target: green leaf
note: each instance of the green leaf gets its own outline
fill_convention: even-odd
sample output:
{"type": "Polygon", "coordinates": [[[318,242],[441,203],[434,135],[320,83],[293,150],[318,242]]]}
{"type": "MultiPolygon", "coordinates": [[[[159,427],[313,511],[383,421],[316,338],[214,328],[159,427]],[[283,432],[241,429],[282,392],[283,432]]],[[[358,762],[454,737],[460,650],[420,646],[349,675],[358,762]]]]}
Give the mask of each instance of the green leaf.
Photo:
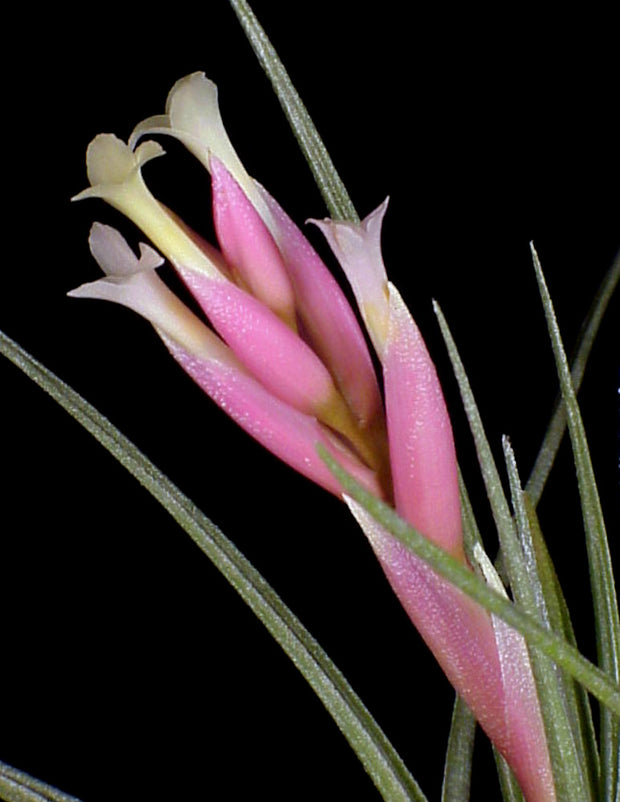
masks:
{"type": "Polygon", "coordinates": [[[268,76],[301,149],[312,171],[316,182],[331,216],[335,220],[359,222],[359,217],[343,183],[300,97],[295,89],[287,72],[266,34],[246,0],[229,0],[261,65],[268,76]]]}
{"type": "MultiPolygon", "coordinates": [[[[561,633],[570,644],[576,647],[576,640],[567,605],[541,530],[536,511],[528,498],[527,493],[523,495],[529,521],[529,529],[532,539],[532,546],[550,623],[551,629],[561,633]]],[[[572,726],[580,753],[580,763],[588,772],[589,786],[594,789],[598,783],[600,764],[596,737],[589,697],[585,690],[563,671],[561,677],[563,683],[569,716],[573,717],[572,726]]]]}
{"type": "MultiPolygon", "coordinates": [[[[534,564],[526,564],[513,519],[473,393],[456,345],[439,305],[435,302],[434,307],[453,368],[474,441],[484,483],[501,545],[503,562],[518,605],[547,629],[548,623],[544,614],[544,602],[534,564]]],[[[530,655],[546,730],[554,777],[559,800],[570,802],[575,799],[589,800],[590,796],[586,780],[581,773],[573,734],[565,707],[565,701],[554,662],[530,647],[530,655]]],[[[522,524],[526,519],[514,461],[509,464],[514,507],[519,511],[522,524]]],[[[464,520],[469,521],[471,513],[465,506],[464,520]]]]}
{"type": "Polygon", "coordinates": [[[474,552],[477,544],[482,547],[482,540],[465,482],[459,466],[458,474],[462,521],[465,553],[470,562],[475,562],[474,552]]]}
{"type": "MultiPolygon", "coordinates": [[[[538,256],[532,245],[533,261],[557,368],[573,451],[585,530],[594,608],[599,665],[618,686],[620,685],[620,620],[612,567],[604,521],[583,423],[553,306],[542,271],[538,256]]],[[[611,715],[611,711],[603,709],[601,713],[601,799],[613,802],[620,791],[619,781],[620,743],[620,720],[611,715]]]]}
{"type": "Polygon", "coordinates": [[[352,747],[385,800],[389,802],[426,802],[426,798],[385,735],[333,662],[256,569],[206,516],[124,436],[91,405],[12,341],[0,332],[0,351],[48,393],[88,431],[153,495],[188,534],[231,584],[287,654],[318,696],[352,747]]]}
{"type": "MultiPolygon", "coordinates": [[[[565,694],[561,673],[549,659],[534,649],[530,649],[530,656],[546,732],[558,801],[593,800],[596,792],[590,785],[585,757],[578,748],[578,732],[574,732],[572,724],[578,716],[577,710],[569,711],[569,701],[565,694]]],[[[538,618],[543,626],[550,628],[550,619],[536,563],[528,515],[514,454],[508,441],[505,437],[503,444],[519,538],[511,536],[501,544],[510,576],[510,583],[517,603],[528,613],[538,618]]]]}
{"type": "Polygon", "coordinates": [[[475,718],[461,697],[457,695],[455,700],[445,762],[441,802],[468,802],[470,795],[472,763],[476,728],[477,724],[475,718]]]}
{"type": "MultiPolygon", "coordinates": [[[[573,386],[577,393],[582,381],[587,361],[605,311],[620,279],[620,251],[605,276],[582,326],[575,355],[572,361],[571,373],[573,386]]],[[[526,486],[527,493],[534,507],[538,504],[561,442],[566,426],[566,411],[560,395],[555,407],[542,444],[526,486]]]]}
{"type": "MultiPolygon", "coordinates": [[[[466,412],[474,438],[484,480],[502,546],[502,553],[504,560],[508,556],[505,551],[514,541],[514,530],[498,472],[495,466],[490,448],[488,444],[474,398],[455,344],[439,307],[434,305],[458,382],[466,412]]],[[[557,735],[554,761],[562,773],[562,763],[559,752],[568,747],[565,740],[568,736],[567,720],[560,726],[555,714],[550,710],[547,717],[555,730],[559,726],[564,735],[557,735]]],[[[567,711],[573,720],[580,715],[579,711],[587,714],[587,707],[580,703],[578,710],[567,711]]],[[[581,754],[590,758],[595,750],[593,746],[585,746],[581,754]]],[[[548,674],[546,681],[542,678],[547,672],[543,671],[543,675],[538,675],[549,690],[553,678],[548,674]]],[[[570,799],[573,782],[567,780],[566,793],[570,799]]],[[[557,714],[561,715],[560,698],[555,699],[557,714]]],[[[582,741],[581,734],[572,729],[577,743],[582,741]]],[[[600,305],[598,305],[598,317],[603,313],[600,305]]],[[[560,693],[559,686],[554,695],[560,693]]]]}
{"type": "Polygon", "coordinates": [[[493,752],[497,768],[503,798],[504,802],[527,802],[523,795],[511,769],[501,754],[493,747],[493,752]]]}
{"type": "Polygon", "coordinates": [[[457,381],[463,404],[473,438],[484,484],[495,524],[501,541],[514,535],[514,523],[501,481],[470,384],[456,345],[444,316],[438,304],[434,301],[433,306],[457,381]]]}
{"type": "Polygon", "coordinates": [[[558,634],[543,628],[533,616],[526,614],[449,554],[419,533],[398,515],[394,509],[368,492],[351,476],[323,449],[319,447],[321,457],[342,485],[345,492],[361,505],[372,517],[411,551],[430,565],[436,572],[490,612],[496,615],[523,635],[529,646],[540,650],[573,676],[616,715],[620,715],[620,689],[615,681],[581,654],[558,634]]]}
{"type": "Polygon", "coordinates": [[[76,797],[70,796],[39,780],[0,761],[0,798],[6,802],[81,802],[76,797]]]}

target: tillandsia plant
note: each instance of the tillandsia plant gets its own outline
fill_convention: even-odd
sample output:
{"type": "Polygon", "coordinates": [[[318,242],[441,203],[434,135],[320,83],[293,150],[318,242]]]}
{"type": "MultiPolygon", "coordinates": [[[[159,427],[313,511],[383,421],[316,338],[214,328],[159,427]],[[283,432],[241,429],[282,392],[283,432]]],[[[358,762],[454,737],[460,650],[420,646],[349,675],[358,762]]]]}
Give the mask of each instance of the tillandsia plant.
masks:
{"type": "Polygon", "coordinates": [[[346,500],[367,535],[397,595],[455,687],[513,769],[528,800],[554,799],[550,759],[525,640],[431,571],[350,498],[319,455],[318,443],[377,498],[386,499],[407,522],[461,563],[468,566],[464,551],[456,458],[450,422],[437,375],[422,338],[397,289],[388,282],[381,255],[380,234],[386,203],[360,223],[318,221],[352,286],[366,330],[382,365],[385,411],[365,340],[344,295],[309,243],[273,198],[247,175],[227,137],[218,111],[216,87],[200,73],[179,80],[169,95],[166,114],[140,123],[127,145],[111,135],[101,135],[91,142],[86,159],[91,186],[76,198],[102,198],[133,220],[172,264],[216,331],[212,331],[173,294],[154,271],[164,260],[144,243],[138,259],[116,230],[95,223],[90,236],[91,251],[107,277],[73,291],[72,296],[109,299],[135,309],[153,324],[174,357],[211,398],[255,437],[294,468],[346,500]],[[150,133],[168,133],[184,142],[212,174],[213,214],[220,250],[216,252],[152,197],[143,180],[143,165],[163,151],[153,140],[137,141],[150,133]]]}
{"type": "MultiPolygon", "coordinates": [[[[444,783],[444,800],[467,799],[474,718],[495,746],[504,799],[539,802],[616,801],[619,793],[620,629],[609,552],[575,396],[580,362],[570,376],[538,258],[533,256],[556,358],[580,482],[597,614],[599,667],[592,665],[575,650],[567,610],[537,522],[535,507],[546,469],[542,467],[524,491],[509,442],[503,442],[513,509],[508,505],[460,359],[441,310],[436,310],[468,415],[501,544],[501,557],[494,563],[485,552],[459,471],[450,419],[435,366],[423,338],[399,291],[389,280],[382,257],[381,232],[388,201],[359,221],[275,53],[245,3],[232,3],[295,126],[333,217],[310,221],[323,234],[351,287],[356,309],[307,238],[266,189],[247,173],[227,134],[220,114],[216,85],[200,72],[179,79],[170,91],[165,112],[139,123],[126,143],[110,133],[97,135],[86,151],[89,186],[74,199],[102,199],[130,219],[145,238],[137,252],[114,227],[95,221],[89,234],[89,249],[105,276],[69,292],[72,297],[110,300],[130,308],[150,322],[174,359],[220,408],[261,444],[294,469],[346,503],[369,542],[396,596],[456,691],[457,702],[444,783]],[[210,174],[215,243],[193,230],[153,195],[146,184],[149,162],[165,152],[153,136],[177,138],[210,174]],[[585,688],[601,702],[600,732],[597,740],[585,688]],[[167,261],[185,288],[176,292],[157,273],[167,261]]],[[[13,345],[3,341],[3,350],[64,404],[145,483],[216,563],[284,646],[331,712],[386,800],[425,800],[424,795],[381,732],[333,666],[252,569],[179,492],[85,404],[13,345]]],[[[69,799],[26,775],[0,764],[0,799],[69,799]]],[[[609,274],[593,317],[598,320],[618,278],[618,263],[609,274]]],[[[560,419],[541,453],[548,458],[557,447],[552,438],[564,425],[560,419]]]]}

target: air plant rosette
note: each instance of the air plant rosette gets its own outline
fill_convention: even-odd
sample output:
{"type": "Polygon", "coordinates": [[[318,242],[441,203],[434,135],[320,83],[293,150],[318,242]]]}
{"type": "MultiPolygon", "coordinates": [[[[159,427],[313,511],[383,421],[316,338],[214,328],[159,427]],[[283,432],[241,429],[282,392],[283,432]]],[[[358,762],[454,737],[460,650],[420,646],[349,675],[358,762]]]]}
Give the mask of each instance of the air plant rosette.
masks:
{"type": "MultiPolygon", "coordinates": [[[[345,502],[360,527],[395,594],[457,694],[444,777],[444,800],[467,800],[476,721],[493,744],[504,798],[540,802],[616,800],[619,786],[620,624],[606,533],[575,392],[596,327],[618,279],[618,260],[609,272],[590,317],[571,374],[536,250],[532,254],[563,397],[528,483],[522,480],[510,442],[503,440],[504,468],[496,466],[456,344],[438,304],[434,307],[466,411],[501,548],[492,560],[483,544],[458,464],[450,418],[434,362],[401,293],[390,281],[382,255],[381,236],[388,200],[360,220],[275,52],[244,2],[232,3],[279,96],[315,174],[331,216],[310,222],[322,233],[350,286],[354,305],[303,232],[265,188],[248,174],[224,128],[215,84],[200,72],[180,78],[170,91],[165,111],[138,124],[127,142],[110,133],[95,136],[87,151],[88,186],[73,199],[104,201],[137,226],[131,243],[113,226],[95,221],[89,234],[89,249],[104,275],[71,291],[71,297],[103,299],[131,308],[151,324],[174,360],[212,400],[253,438],[296,471],[345,502]],[[565,425],[572,440],[592,582],[599,666],[584,658],[575,647],[568,610],[536,517],[536,508],[565,425]],[[148,189],[149,162],[164,155],[163,138],[178,139],[210,175],[215,242],[190,228],[148,189]],[[159,276],[165,264],[177,274],[174,289],[159,276]],[[600,705],[597,732],[589,697],[600,705]],[[507,477],[509,494],[503,494],[501,473],[507,477]]],[[[199,510],[103,418],[10,341],[3,339],[3,351],[77,417],[155,496],[209,556],[280,643],[326,706],[385,800],[426,800],[424,793],[343,676],[257,572],[199,510]]],[[[21,793],[24,799],[67,797],[4,765],[0,774],[0,796],[21,793]]]]}

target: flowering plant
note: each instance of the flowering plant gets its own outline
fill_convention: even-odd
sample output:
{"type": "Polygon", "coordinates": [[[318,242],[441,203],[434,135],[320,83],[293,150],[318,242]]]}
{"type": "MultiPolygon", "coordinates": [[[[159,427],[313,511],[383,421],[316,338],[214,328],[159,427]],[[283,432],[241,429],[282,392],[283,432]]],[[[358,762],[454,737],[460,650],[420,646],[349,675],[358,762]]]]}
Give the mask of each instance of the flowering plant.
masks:
{"type": "MultiPolygon", "coordinates": [[[[190,74],[172,87],[165,114],[140,122],[127,144],[110,134],[96,136],[86,155],[90,186],[76,197],[103,199],[132,220],[155,247],[141,243],[139,257],[115,228],[96,223],[90,232],[90,249],[106,277],[72,291],[71,296],[109,299],[134,309],[151,323],[176,361],[225,412],[263,445],[303,475],[345,500],[369,541],[392,588],[458,694],[444,783],[445,798],[466,798],[475,718],[496,747],[504,795],[529,800],[613,798],[618,786],[618,613],[606,536],[574,390],[579,371],[571,378],[538,257],[534,261],[557,363],[579,477],[597,617],[600,668],[587,661],[572,645],[563,601],[536,519],[535,508],[563,421],[554,426],[525,493],[509,442],[503,441],[513,511],[509,508],[458,352],[439,307],[435,306],[467,412],[502,549],[502,565],[496,569],[484,550],[457,466],[451,425],[435,367],[419,331],[397,289],[387,279],[379,240],[386,203],[359,222],[327,156],[306,144],[317,136],[280,64],[247,6],[239,1],[235,7],[294,122],[325,195],[333,219],[316,221],[349,281],[366,334],[380,366],[380,388],[369,347],[352,306],[309,242],[268,192],[248,175],[228,138],[218,109],[216,87],[201,73],[190,74]],[[147,190],[142,168],[164,150],[148,136],[164,134],[178,138],[211,174],[217,250],[147,190]],[[601,731],[597,747],[587,700],[578,682],[601,701],[601,731]],[[185,288],[175,293],[155,273],[167,259],[185,288]]],[[[257,574],[167,480],[77,397],[6,340],[4,348],[97,435],[176,517],[250,604],[315,689],[386,799],[426,799],[404,764],[339,673],[257,574]]],[[[38,793],[38,783],[6,768],[4,785],[38,793]]],[[[608,277],[593,319],[597,320],[618,276],[617,264],[608,277]]]]}

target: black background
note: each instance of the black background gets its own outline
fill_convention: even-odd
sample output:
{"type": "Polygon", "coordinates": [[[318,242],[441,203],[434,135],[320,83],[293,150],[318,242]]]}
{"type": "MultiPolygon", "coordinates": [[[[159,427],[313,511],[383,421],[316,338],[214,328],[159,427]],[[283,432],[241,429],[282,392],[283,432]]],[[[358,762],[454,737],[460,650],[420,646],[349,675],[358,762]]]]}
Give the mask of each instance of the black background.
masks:
{"type": "MultiPolygon", "coordinates": [[[[453,694],[393,597],[361,534],[342,505],[287,469],[236,429],[175,366],[145,322],[117,306],[65,298],[65,291],[98,275],[85,243],[92,219],[120,225],[135,245],[139,236],[98,200],[71,205],[68,199],[86,185],[83,153],[91,137],[104,130],[126,137],[137,120],[162,111],[167,91],[180,76],[202,69],[218,84],[226,128],[247,167],[299,221],[327,214],[275,98],[226,0],[178,5],[165,9],[89,6],[79,16],[47,11],[16,26],[17,56],[5,72],[4,250],[0,326],[107,415],[240,546],[326,648],[394,742],[430,799],[437,799],[453,694]]],[[[403,20],[402,3],[386,0],[368,13],[355,3],[321,0],[305,5],[256,2],[254,7],[287,66],[362,216],[391,195],[383,242],[388,271],[410,305],[436,359],[451,409],[459,453],[493,552],[494,543],[465,420],[430,305],[438,298],[456,336],[497,455],[501,433],[511,436],[524,477],[531,467],[555,396],[556,381],[529,256],[529,240],[537,244],[568,348],[573,344],[593,294],[620,244],[620,165],[617,134],[617,54],[612,50],[612,20],[565,10],[550,21],[520,5],[490,12],[441,5],[403,20]]],[[[254,617],[187,537],[111,457],[11,365],[0,362],[2,396],[3,524],[0,541],[2,636],[0,757],[87,801],[138,799],[378,799],[379,795],[319,702],[254,617]]],[[[618,555],[618,299],[611,306],[593,353],[581,397],[614,553],[618,555]]],[[[580,516],[569,450],[565,448],[540,511],[552,552],[574,608],[582,648],[592,656],[593,638],[580,516]]],[[[209,234],[208,178],[191,158],[167,139],[168,156],[148,167],[147,179],[158,195],[199,231],[209,234]]],[[[495,799],[483,739],[472,798],[495,799]]],[[[312,241],[328,256],[316,231],[312,241]]]]}

